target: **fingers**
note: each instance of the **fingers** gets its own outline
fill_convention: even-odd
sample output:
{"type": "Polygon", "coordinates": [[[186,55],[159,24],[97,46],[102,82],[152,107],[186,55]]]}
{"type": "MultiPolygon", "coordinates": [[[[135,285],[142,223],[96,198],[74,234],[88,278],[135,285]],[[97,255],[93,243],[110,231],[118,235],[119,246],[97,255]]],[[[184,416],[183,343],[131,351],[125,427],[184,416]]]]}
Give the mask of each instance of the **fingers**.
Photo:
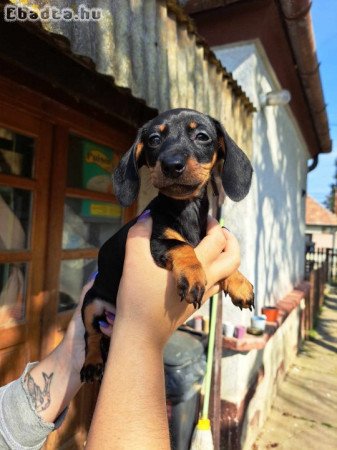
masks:
{"type": "Polygon", "coordinates": [[[79,301],[76,308],[76,312],[74,313],[80,313],[85,295],[92,286],[94,282],[94,279],[92,279],[86,283],[82,289],[82,290],[79,301]]]}
{"type": "Polygon", "coordinates": [[[137,222],[130,229],[128,233],[128,239],[131,238],[143,237],[144,238],[150,239],[152,230],[152,218],[149,216],[144,214],[139,217],[137,222]]]}
{"type": "Polygon", "coordinates": [[[206,275],[209,286],[228,277],[239,268],[240,264],[240,260],[238,255],[235,255],[227,253],[223,253],[206,271],[206,275]]]}
{"type": "Polygon", "coordinates": [[[239,268],[241,260],[240,259],[240,248],[239,243],[235,236],[230,232],[226,229],[222,229],[226,237],[226,245],[225,252],[228,256],[229,257],[228,262],[229,265],[232,265],[232,271],[236,270],[239,268]]]}
{"type": "Polygon", "coordinates": [[[142,259],[148,261],[152,258],[150,251],[150,239],[152,231],[152,219],[149,217],[143,218],[138,219],[138,222],[129,229],[128,236],[126,244],[126,258],[128,261],[128,265],[124,264],[124,269],[128,268],[129,264],[133,265],[138,262],[142,259]]]}
{"type": "Polygon", "coordinates": [[[219,226],[219,224],[217,220],[213,217],[209,215],[208,214],[207,223],[207,228],[206,233],[209,234],[213,228],[219,226]]]}
{"type": "Polygon", "coordinates": [[[234,235],[226,229],[221,228],[218,224],[213,222],[209,230],[207,235],[196,248],[195,251],[205,270],[209,287],[232,274],[240,266],[240,250],[238,242],[234,235]]]}
{"type": "Polygon", "coordinates": [[[114,319],[115,321],[115,315],[114,313],[109,311],[105,311],[105,315],[106,319],[105,321],[100,321],[99,323],[101,332],[105,335],[109,337],[111,337],[113,329],[114,319]]]}
{"type": "Polygon", "coordinates": [[[226,245],[226,237],[222,229],[215,219],[211,219],[213,220],[209,220],[208,225],[207,235],[202,240],[195,249],[196,254],[198,258],[205,267],[214,260],[225,249],[226,245]]]}

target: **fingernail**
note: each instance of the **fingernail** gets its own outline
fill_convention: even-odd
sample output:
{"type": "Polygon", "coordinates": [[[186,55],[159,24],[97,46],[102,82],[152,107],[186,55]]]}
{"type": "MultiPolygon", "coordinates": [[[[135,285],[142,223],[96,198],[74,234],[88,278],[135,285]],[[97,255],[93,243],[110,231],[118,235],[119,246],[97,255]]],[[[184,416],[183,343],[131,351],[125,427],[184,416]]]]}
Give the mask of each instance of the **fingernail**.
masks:
{"type": "Polygon", "coordinates": [[[102,320],[101,320],[97,323],[99,323],[100,327],[104,328],[108,328],[109,326],[110,325],[106,322],[102,320]]]}
{"type": "Polygon", "coordinates": [[[137,222],[144,220],[151,216],[151,211],[148,209],[146,210],[138,217],[137,222]]]}
{"type": "Polygon", "coordinates": [[[115,314],[111,312],[107,311],[105,311],[105,314],[108,319],[112,321],[116,320],[115,319],[115,314]]]}
{"type": "Polygon", "coordinates": [[[231,232],[227,227],[223,226],[221,227],[227,230],[227,231],[231,233],[231,232]]]}
{"type": "Polygon", "coordinates": [[[96,271],[92,273],[91,274],[89,277],[87,282],[89,282],[95,279],[98,273],[98,271],[96,271]]]}

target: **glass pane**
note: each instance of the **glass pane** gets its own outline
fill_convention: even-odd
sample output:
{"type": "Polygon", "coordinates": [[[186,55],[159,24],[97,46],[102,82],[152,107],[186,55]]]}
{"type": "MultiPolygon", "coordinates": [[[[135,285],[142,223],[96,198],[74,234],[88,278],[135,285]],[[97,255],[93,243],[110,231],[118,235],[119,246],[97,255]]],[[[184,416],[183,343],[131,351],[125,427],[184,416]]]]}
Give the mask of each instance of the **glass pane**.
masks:
{"type": "Polygon", "coordinates": [[[63,260],[61,263],[60,284],[59,289],[59,311],[62,311],[74,308],[78,303],[83,286],[84,286],[93,272],[97,271],[97,261],[88,259],[77,259],[75,260],[63,260]]]}
{"type": "Polygon", "coordinates": [[[68,163],[68,167],[67,186],[72,187],[86,189],[107,193],[111,193],[112,189],[111,172],[118,162],[118,156],[113,150],[109,148],[71,134],[69,138],[68,163]]]}
{"type": "Polygon", "coordinates": [[[0,186],[0,250],[11,250],[26,249],[29,244],[30,223],[31,209],[31,193],[25,190],[8,187],[0,186]]]}
{"type": "Polygon", "coordinates": [[[33,177],[33,169],[34,149],[35,143],[34,138],[22,135],[4,128],[0,127],[0,173],[16,175],[26,177],[33,177]]]}
{"type": "Polygon", "coordinates": [[[24,300],[25,296],[25,284],[27,264],[21,263],[15,263],[11,264],[0,264],[0,326],[8,325],[11,320],[20,320],[24,318],[25,310],[25,304],[24,300]]]}
{"type": "Polygon", "coordinates": [[[122,221],[122,210],[119,205],[110,203],[91,200],[87,200],[67,198],[65,204],[63,234],[63,249],[75,249],[95,247],[99,247],[117,231],[121,227],[122,221]]]}

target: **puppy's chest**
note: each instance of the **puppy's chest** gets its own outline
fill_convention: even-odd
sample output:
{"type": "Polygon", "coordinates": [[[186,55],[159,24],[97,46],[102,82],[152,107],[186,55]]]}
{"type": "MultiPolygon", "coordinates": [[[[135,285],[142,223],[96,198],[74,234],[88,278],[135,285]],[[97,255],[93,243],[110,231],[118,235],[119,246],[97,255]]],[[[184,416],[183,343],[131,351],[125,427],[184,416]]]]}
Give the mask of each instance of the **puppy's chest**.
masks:
{"type": "Polygon", "coordinates": [[[177,223],[173,224],[173,229],[177,231],[186,241],[194,247],[198,245],[201,240],[206,234],[206,226],[207,218],[203,219],[204,218],[193,214],[189,214],[180,218],[182,219],[177,223]]]}
{"type": "Polygon", "coordinates": [[[201,215],[199,211],[185,211],[177,217],[173,217],[170,215],[162,215],[157,221],[155,216],[153,219],[153,229],[155,230],[154,235],[156,238],[163,239],[181,240],[181,238],[186,242],[195,247],[206,234],[207,218],[207,214],[203,214],[201,215]]]}
{"type": "Polygon", "coordinates": [[[149,207],[153,221],[152,240],[183,241],[195,247],[206,234],[208,212],[209,206],[206,189],[202,196],[191,201],[177,201],[160,194],[150,203],[149,207]]]}

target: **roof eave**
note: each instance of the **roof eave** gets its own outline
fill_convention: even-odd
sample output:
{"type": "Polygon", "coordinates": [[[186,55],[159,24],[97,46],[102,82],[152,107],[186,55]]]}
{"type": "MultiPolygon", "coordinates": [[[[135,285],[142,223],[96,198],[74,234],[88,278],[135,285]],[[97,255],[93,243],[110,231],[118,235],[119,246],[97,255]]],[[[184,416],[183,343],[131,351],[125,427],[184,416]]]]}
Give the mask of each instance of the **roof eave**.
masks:
{"type": "MultiPolygon", "coordinates": [[[[332,151],[332,143],[329,130],[328,119],[319,70],[319,63],[317,59],[314,36],[310,12],[311,6],[311,0],[274,0],[278,8],[284,29],[288,38],[288,44],[292,53],[299,80],[301,84],[316,138],[317,142],[317,148],[309,148],[310,153],[313,157],[321,153],[327,153],[332,151]]],[[[212,0],[188,0],[185,9],[189,14],[200,13],[221,8],[229,7],[234,3],[238,3],[242,4],[247,3],[251,4],[252,0],[212,0]]]]}

